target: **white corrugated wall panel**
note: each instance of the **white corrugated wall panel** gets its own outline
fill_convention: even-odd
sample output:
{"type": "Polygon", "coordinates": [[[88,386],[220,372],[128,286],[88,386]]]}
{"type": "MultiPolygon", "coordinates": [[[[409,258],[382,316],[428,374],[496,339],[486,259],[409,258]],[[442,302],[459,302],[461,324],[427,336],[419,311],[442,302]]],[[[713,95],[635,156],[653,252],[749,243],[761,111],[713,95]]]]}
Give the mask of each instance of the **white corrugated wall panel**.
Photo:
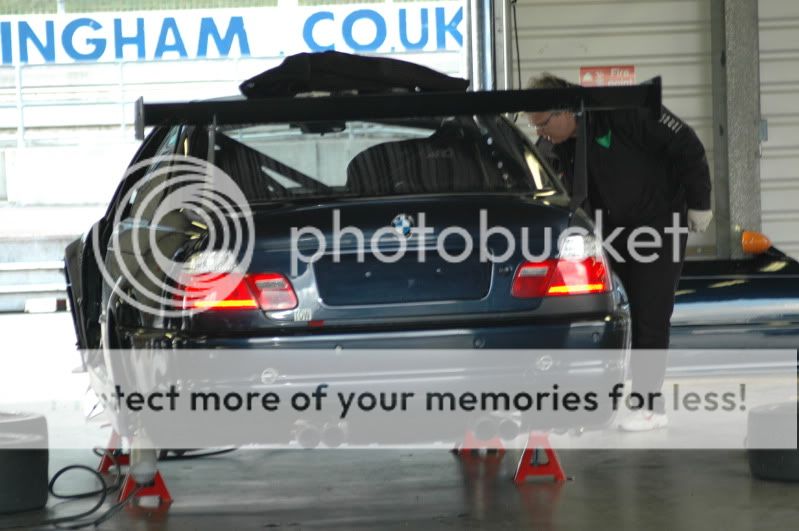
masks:
{"type": "Polygon", "coordinates": [[[795,0],[759,0],[761,113],[768,122],[768,140],[763,143],[761,165],[762,217],[764,231],[780,249],[794,256],[799,256],[799,3],[795,0]]]}
{"type": "MultiPolygon", "coordinates": [[[[659,75],[663,77],[664,103],[697,131],[707,150],[711,171],[713,166],[711,38],[710,23],[710,0],[672,0],[668,1],[638,0],[521,0],[517,3],[522,77],[524,84],[531,75],[547,71],[577,83],[580,66],[591,66],[633,64],[636,68],[637,81],[642,81],[659,75]]],[[[692,235],[690,245],[694,248],[704,248],[705,253],[714,251],[716,233],[712,229],[703,235],[692,235]]]]}

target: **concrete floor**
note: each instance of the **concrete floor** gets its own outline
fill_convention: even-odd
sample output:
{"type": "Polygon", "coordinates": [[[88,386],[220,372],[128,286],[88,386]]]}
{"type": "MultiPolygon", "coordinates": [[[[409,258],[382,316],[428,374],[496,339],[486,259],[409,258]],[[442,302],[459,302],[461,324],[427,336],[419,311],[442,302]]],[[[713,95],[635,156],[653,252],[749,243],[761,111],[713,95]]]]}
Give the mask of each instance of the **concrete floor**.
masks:
{"type": "MultiPolygon", "coordinates": [[[[160,468],[175,501],[164,514],[146,508],[123,510],[99,529],[169,530],[272,529],[428,529],[432,528],[541,529],[724,529],[795,529],[799,520],[799,484],[762,482],[751,478],[743,451],[651,451],[629,450],[603,451],[570,450],[559,453],[567,474],[575,478],[562,485],[531,483],[516,487],[511,481],[519,452],[508,452],[502,460],[464,461],[443,450],[289,450],[273,451],[242,449],[228,455],[195,460],[162,462],[160,468]]],[[[68,314],[0,316],[4,348],[0,352],[0,372],[23,370],[19,355],[25,348],[52,349],[55,363],[74,368],[76,360],[57,357],[73,340],[68,314]]],[[[15,523],[32,530],[44,519],[77,513],[93,505],[92,500],[66,503],[51,498],[46,511],[0,517],[0,529],[15,523]]],[[[99,459],[86,450],[51,450],[50,476],[64,465],[80,463],[95,467],[99,459]]],[[[91,490],[96,487],[89,476],[76,471],[58,483],[60,492],[91,490]]],[[[73,383],[64,386],[64,392],[72,392],[73,383]]]]}
{"type": "MultiPolygon", "coordinates": [[[[563,466],[574,479],[564,484],[530,483],[516,487],[510,479],[516,455],[508,453],[502,461],[461,460],[446,451],[365,451],[325,450],[266,451],[245,449],[220,457],[162,463],[160,467],[175,500],[165,514],[143,508],[125,509],[99,529],[178,530],[263,529],[429,529],[433,528],[540,529],[795,529],[799,516],[799,484],[767,483],[751,478],[743,452],[632,451],[562,451],[563,466]]],[[[48,510],[0,519],[0,527],[18,523],[34,530],[41,519],[67,515],[92,505],[81,501],[60,505],[50,502],[48,510]]],[[[51,471],[62,465],[78,462],[93,465],[97,459],[83,452],[53,452],[51,471]]],[[[91,489],[90,478],[75,473],[60,484],[60,491],[91,489]]]]}

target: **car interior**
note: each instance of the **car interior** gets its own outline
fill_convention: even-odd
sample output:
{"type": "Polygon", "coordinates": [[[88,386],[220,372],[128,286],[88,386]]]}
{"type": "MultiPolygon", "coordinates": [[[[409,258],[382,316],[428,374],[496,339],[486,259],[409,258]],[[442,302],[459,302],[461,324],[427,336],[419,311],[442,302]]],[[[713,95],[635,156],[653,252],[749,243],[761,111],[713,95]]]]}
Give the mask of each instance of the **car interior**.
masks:
{"type": "Polygon", "coordinates": [[[530,168],[524,167],[521,155],[510,152],[507,146],[498,146],[488,133],[478,131],[474,123],[465,125],[458,118],[442,120],[436,129],[422,137],[415,137],[419,131],[410,134],[402,128],[392,135],[355,134],[340,126],[330,131],[319,131],[317,127],[295,127],[295,145],[318,143],[317,154],[321,151],[345,151],[354,155],[341,154],[315,171],[308,171],[308,161],[283,161],[276,137],[248,138],[217,131],[214,135],[214,163],[238,182],[246,196],[256,200],[267,200],[328,195],[374,196],[418,194],[509,192],[530,192],[532,186],[539,187],[540,177],[529,183],[530,168]],[[333,184],[330,176],[321,175],[323,169],[336,180],[333,184]],[[305,172],[298,168],[301,163],[305,163],[305,172]]]}

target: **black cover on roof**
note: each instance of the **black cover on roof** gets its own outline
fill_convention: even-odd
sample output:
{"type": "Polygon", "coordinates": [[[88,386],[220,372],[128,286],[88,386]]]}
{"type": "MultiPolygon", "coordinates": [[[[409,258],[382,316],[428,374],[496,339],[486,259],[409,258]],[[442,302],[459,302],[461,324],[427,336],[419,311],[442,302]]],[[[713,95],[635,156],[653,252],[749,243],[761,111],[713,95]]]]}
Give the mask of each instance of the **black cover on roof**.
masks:
{"type": "Polygon", "coordinates": [[[385,92],[397,88],[427,92],[446,91],[465,91],[469,84],[468,80],[449,76],[417,64],[395,59],[362,56],[332,51],[318,53],[302,53],[287,57],[280,65],[244,81],[240,86],[241,92],[249,99],[293,96],[299,93],[315,91],[334,92],[352,90],[357,90],[361,93],[385,92]]]}

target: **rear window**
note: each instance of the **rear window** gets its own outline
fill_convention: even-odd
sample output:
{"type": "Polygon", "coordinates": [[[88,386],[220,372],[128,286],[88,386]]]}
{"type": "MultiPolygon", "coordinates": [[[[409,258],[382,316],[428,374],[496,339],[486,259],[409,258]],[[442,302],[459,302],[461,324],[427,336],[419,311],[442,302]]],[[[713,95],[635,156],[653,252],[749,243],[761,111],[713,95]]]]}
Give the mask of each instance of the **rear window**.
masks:
{"type": "Polygon", "coordinates": [[[259,202],[304,198],[349,196],[356,197],[427,194],[488,193],[531,193],[553,187],[550,178],[520,134],[501,117],[457,117],[376,122],[351,122],[251,125],[217,128],[210,137],[214,140],[213,162],[234,179],[252,202],[259,202]]]}

